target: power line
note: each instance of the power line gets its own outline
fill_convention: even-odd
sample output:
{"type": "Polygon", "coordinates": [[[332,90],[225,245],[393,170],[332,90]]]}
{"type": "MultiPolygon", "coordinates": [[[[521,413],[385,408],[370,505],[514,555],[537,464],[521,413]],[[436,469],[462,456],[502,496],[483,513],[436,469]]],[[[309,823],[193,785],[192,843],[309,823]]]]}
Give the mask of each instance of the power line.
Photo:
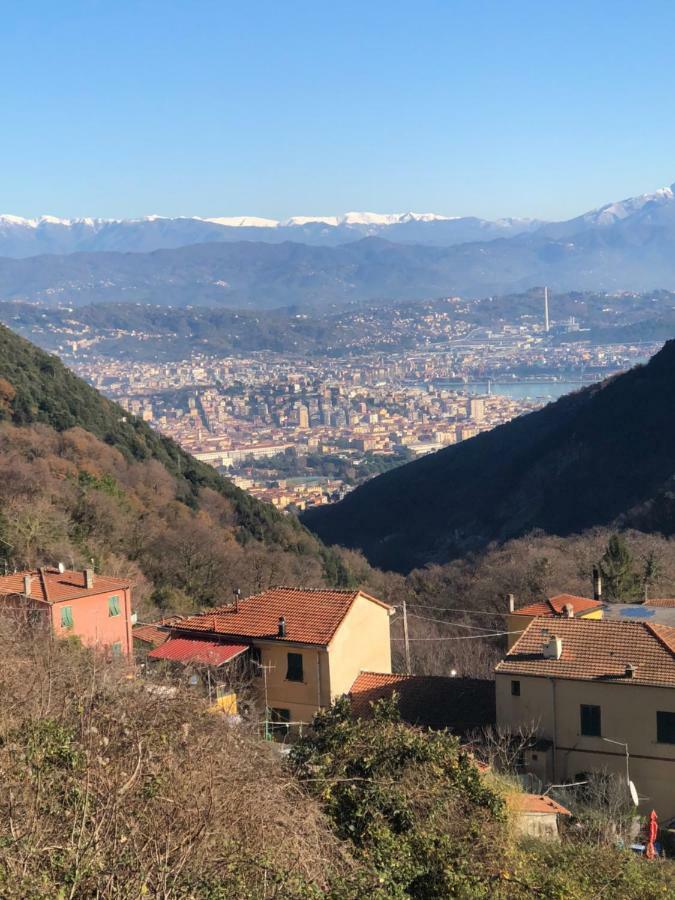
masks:
{"type": "Polygon", "coordinates": [[[469,613],[473,615],[478,615],[499,616],[506,617],[512,613],[506,612],[492,612],[481,610],[458,608],[428,606],[421,604],[411,604],[412,607],[423,610],[453,612],[458,612],[469,613]]]}
{"type": "Polygon", "coordinates": [[[408,613],[409,618],[413,618],[434,623],[441,624],[452,627],[463,628],[470,630],[477,630],[491,632],[492,629],[484,627],[451,622],[446,620],[442,620],[416,615],[418,614],[408,613]]]}
{"type": "MultiPolygon", "coordinates": [[[[448,637],[438,636],[440,637],[422,638],[409,638],[409,641],[413,642],[432,641],[453,641],[462,640],[481,639],[514,634],[522,634],[522,631],[503,631],[489,634],[467,635],[448,637]]],[[[403,641],[405,638],[392,638],[393,641],[403,641]]]]}

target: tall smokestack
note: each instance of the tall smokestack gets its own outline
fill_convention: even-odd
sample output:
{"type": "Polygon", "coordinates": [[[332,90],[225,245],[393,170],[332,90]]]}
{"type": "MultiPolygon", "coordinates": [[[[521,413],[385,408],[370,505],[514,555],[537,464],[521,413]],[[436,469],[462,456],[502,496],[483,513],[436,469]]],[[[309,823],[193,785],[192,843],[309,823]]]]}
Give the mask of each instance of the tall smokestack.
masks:
{"type": "Polygon", "coordinates": [[[549,308],[548,287],[544,287],[544,323],[545,331],[548,333],[550,329],[549,314],[549,308]]]}
{"type": "Polygon", "coordinates": [[[594,565],[593,570],[593,592],[594,600],[598,601],[602,601],[602,578],[598,567],[594,565]]]}

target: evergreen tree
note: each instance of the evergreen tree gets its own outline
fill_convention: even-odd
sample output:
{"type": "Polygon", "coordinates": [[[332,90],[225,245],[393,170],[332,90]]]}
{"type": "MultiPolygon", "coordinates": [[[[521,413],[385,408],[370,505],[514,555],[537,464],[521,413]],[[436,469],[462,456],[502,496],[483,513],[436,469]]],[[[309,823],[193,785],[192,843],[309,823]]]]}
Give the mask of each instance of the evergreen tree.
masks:
{"type": "Polygon", "coordinates": [[[606,549],[599,563],[599,567],[603,580],[603,591],[605,598],[611,602],[631,602],[641,598],[642,579],[636,571],[634,561],[625,539],[619,534],[615,533],[610,538],[606,549]]]}

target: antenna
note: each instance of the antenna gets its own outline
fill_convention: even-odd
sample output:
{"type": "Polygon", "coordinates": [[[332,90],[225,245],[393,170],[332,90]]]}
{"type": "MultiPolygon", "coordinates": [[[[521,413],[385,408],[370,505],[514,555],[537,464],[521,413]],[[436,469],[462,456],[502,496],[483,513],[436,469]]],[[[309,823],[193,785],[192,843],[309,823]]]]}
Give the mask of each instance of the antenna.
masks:
{"type": "Polygon", "coordinates": [[[544,322],[545,332],[549,332],[550,328],[549,315],[549,302],[548,287],[544,287],[544,322]]]}

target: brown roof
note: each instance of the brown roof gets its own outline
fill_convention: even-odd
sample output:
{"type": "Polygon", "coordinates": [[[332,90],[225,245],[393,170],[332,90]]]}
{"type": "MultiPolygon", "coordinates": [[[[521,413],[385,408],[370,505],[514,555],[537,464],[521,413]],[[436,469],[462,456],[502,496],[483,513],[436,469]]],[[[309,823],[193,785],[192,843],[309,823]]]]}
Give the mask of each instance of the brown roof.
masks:
{"type": "Polygon", "coordinates": [[[381,699],[391,697],[394,692],[398,695],[398,704],[402,719],[411,724],[439,730],[447,727],[458,733],[463,733],[495,722],[495,687],[493,681],[457,677],[427,676],[362,672],[356,679],[349,692],[354,714],[361,717],[371,716],[371,703],[381,699]]]}
{"type": "Polygon", "coordinates": [[[561,618],[552,623],[550,619],[538,617],[530,623],[505,657],[496,667],[497,673],[551,677],[579,680],[596,680],[675,687],[675,627],[638,621],[575,619],[561,618]],[[543,647],[553,635],[562,639],[562,659],[548,659],[543,656],[543,647]],[[625,673],[629,663],[636,667],[634,675],[628,678],[625,673]]]}
{"type": "Polygon", "coordinates": [[[647,607],[674,608],[675,610],[675,598],[656,598],[647,600],[644,605],[647,607]]]}
{"type": "Polygon", "coordinates": [[[181,615],[165,618],[153,623],[141,624],[134,627],[132,631],[132,637],[155,647],[162,645],[170,636],[170,632],[168,626],[176,624],[182,619],[181,615]]]}
{"type": "Polygon", "coordinates": [[[567,604],[572,606],[575,617],[596,609],[602,608],[604,604],[600,601],[568,594],[561,594],[528,605],[514,610],[514,614],[528,616],[544,616],[555,617],[564,615],[564,608],[567,604]]]}
{"type": "Polygon", "coordinates": [[[0,577],[0,597],[15,594],[24,595],[24,576],[31,576],[31,599],[52,604],[56,602],[68,601],[118,590],[129,589],[129,581],[95,574],[92,588],[88,589],[85,585],[85,576],[83,571],[66,571],[61,573],[56,569],[51,569],[29,570],[0,577]]]}
{"type": "Polygon", "coordinates": [[[508,795],[507,800],[509,807],[516,812],[522,813],[549,814],[553,813],[561,815],[571,816],[571,812],[566,808],[548,796],[517,792],[508,795]]]}
{"type": "Polygon", "coordinates": [[[208,641],[209,640],[174,637],[148,653],[148,658],[165,660],[187,664],[194,663],[218,667],[242,654],[249,649],[250,645],[208,641]]]}
{"type": "Polygon", "coordinates": [[[306,589],[279,587],[268,590],[240,601],[236,607],[232,605],[222,606],[182,620],[174,627],[182,632],[196,632],[238,637],[279,640],[283,642],[312,644],[322,646],[328,645],[356,598],[360,596],[389,610],[390,606],[358,590],[306,589]],[[278,637],[278,625],[280,616],[286,620],[286,637],[278,637]]]}

